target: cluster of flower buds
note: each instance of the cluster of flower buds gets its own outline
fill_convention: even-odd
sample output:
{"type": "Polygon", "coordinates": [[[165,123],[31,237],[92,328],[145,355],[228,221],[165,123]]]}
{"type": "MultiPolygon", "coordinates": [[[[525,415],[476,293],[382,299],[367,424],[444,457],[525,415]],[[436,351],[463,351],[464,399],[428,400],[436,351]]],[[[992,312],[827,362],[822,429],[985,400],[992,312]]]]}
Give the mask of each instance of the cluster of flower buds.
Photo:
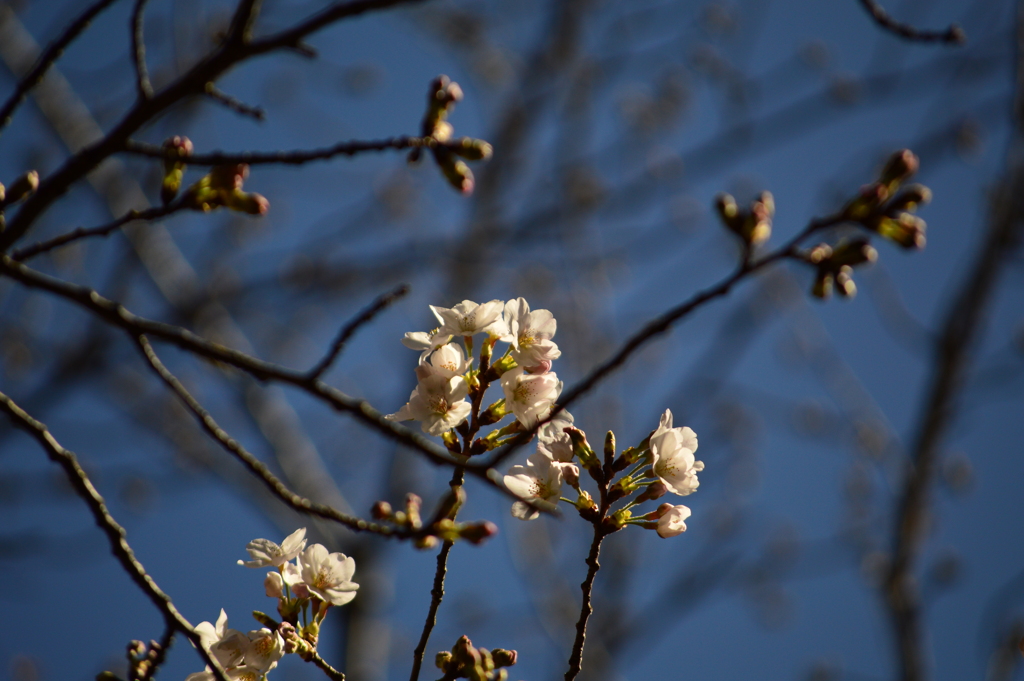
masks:
{"type": "Polygon", "coordinates": [[[455,523],[456,514],[465,501],[465,491],[460,487],[454,487],[442,499],[437,509],[425,528],[420,513],[422,502],[420,497],[412,493],[406,494],[404,511],[395,511],[387,501],[377,501],[372,508],[371,514],[375,519],[391,523],[400,528],[414,532],[424,531],[415,541],[414,546],[425,549],[435,547],[439,541],[452,541],[465,540],[476,545],[497,533],[497,527],[492,523],[487,521],[467,523],[455,523]]]}
{"type": "Polygon", "coordinates": [[[171,202],[177,195],[182,185],[185,171],[187,166],[185,160],[193,154],[193,145],[189,138],[182,136],[173,136],[165,141],[162,146],[164,150],[171,153],[164,157],[163,166],[164,175],[161,186],[161,201],[165,205],[171,202]]]}
{"type": "MultiPolygon", "coordinates": [[[[159,642],[151,640],[148,645],[138,640],[133,640],[128,644],[126,652],[128,663],[128,681],[150,678],[154,672],[154,666],[164,654],[163,648],[159,642]]],[[[98,681],[104,681],[117,679],[116,675],[109,672],[105,672],[97,677],[98,681]]]]}
{"type": "Polygon", "coordinates": [[[749,210],[745,211],[740,210],[733,196],[727,193],[721,193],[716,197],[715,206],[720,218],[725,226],[742,240],[745,248],[748,252],[765,242],[770,238],[775,207],[773,196],[769,191],[763,191],[751,203],[749,210]]]}
{"type": "MultiPolygon", "coordinates": [[[[488,159],[492,153],[492,146],[485,141],[467,137],[453,138],[454,130],[447,118],[458,102],[462,100],[463,94],[458,84],[451,81],[447,76],[442,75],[432,80],[428,93],[428,104],[421,128],[422,137],[432,141],[430,148],[435,161],[450,184],[456,189],[465,194],[472,193],[474,186],[474,175],[464,160],[477,161],[488,159]]],[[[418,162],[422,151],[416,147],[409,155],[410,162],[418,162]]]]}
{"type": "Polygon", "coordinates": [[[269,202],[265,197],[257,193],[248,193],[241,190],[249,172],[248,163],[214,167],[211,172],[189,187],[187,191],[186,199],[191,208],[208,212],[220,207],[226,207],[232,210],[253,215],[265,215],[269,209],[269,202]]]}
{"type": "Polygon", "coordinates": [[[862,264],[874,262],[877,258],[877,252],[865,238],[843,240],[834,246],[823,243],[810,250],[806,256],[807,261],[818,268],[812,288],[812,295],[825,300],[830,297],[834,288],[842,297],[852,298],[856,293],[856,286],[852,278],[853,269],[862,264]]]}
{"type": "MultiPolygon", "coordinates": [[[[264,582],[266,596],[277,599],[280,622],[261,612],[253,611],[253,617],[264,627],[246,634],[227,627],[228,618],[223,609],[216,623],[202,622],[195,628],[203,646],[227,672],[229,679],[248,680],[263,679],[285,654],[295,653],[309,662],[316,650],[320,625],[331,606],[345,605],[354,598],[359,587],[352,580],[355,568],[355,560],[340,553],[331,553],[319,543],[306,547],[306,528],[301,528],[290,535],[279,545],[267,539],[255,539],[246,546],[250,561],[238,561],[239,565],[252,568],[272,567],[264,582]]],[[[192,673],[185,681],[212,681],[215,677],[208,667],[204,672],[192,673]]]]}
{"type": "Polygon", "coordinates": [[[843,215],[846,220],[857,223],[904,248],[922,249],[925,244],[926,221],[913,214],[919,205],[928,203],[931,199],[931,192],[927,187],[917,184],[906,185],[900,190],[904,182],[916,173],[919,167],[919,159],[909,150],[905,149],[897,152],[888,159],[877,181],[863,187],[855,198],[844,207],[843,215]]]}
{"type": "Polygon", "coordinates": [[[450,651],[439,652],[435,658],[435,664],[444,674],[441,681],[452,681],[463,678],[473,681],[504,681],[509,677],[506,668],[516,664],[518,654],[514,650],[475,648],[469,638],[465,635],[460,637],[450,651]]]}

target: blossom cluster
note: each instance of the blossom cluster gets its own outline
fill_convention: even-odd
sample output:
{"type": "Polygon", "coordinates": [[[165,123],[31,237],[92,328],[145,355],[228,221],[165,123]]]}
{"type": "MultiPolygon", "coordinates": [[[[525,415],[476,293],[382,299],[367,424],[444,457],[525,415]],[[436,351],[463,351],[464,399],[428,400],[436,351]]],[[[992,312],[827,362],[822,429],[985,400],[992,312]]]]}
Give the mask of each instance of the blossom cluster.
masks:
{"type": "MultiPolygon", "coordinates": [[[[274,668],[285,653],[296,653],[309,660],[315,652],[319,628],[330,607],[344,605],[354,598],[359,587],[352,579],[355,569],[355,560],[340,553],[331,553],[321,544],[306,546],[306,528],[300,528],[287,537],[280,545],[267,539],[255,539],[246,546],[250,561],[238,561],[239,565],[252,568],[272,567],[264,582],[266,595],[278,599],[279,622],[258,611],[252,614],[265,627],[245,633],[227,627],[228,617],[223,608],[216,623],[202,622],[195,627],[202,645],[221,666],[231,681],[258,681],[274,668]]],[[[209,666],[205,671],[189,675],[185,681],[212,681],[215,677],[209,666]]]]}
{"type": "MultiPolygon", "coordinates": [[[[537,447],[524,464],[513,466],[503,480],[506,487],[521,499],[512,506],[513,516],[527,521],[539,516],[538,508],[563,502],[573,504],[584,517],[598,523],[607,517],[617,530],[629,523],[656,530],[664,538],[685,532],[690,509],[681,505],[663,504],[654,511],[634,518],[632,507],[670,492],[683,497],[698,489],[697,473],[704,469],[703,462],[696,460],[697,436],[689,427],[674,427],[671,411],[666,410],[657,429],[637,447],[630,447],[616,459],[613,451],[606,454],[606,466],[599,461],[569,412],[555,407],[563,386],[551,366],[562,354],[554,339],[557,323],[549,310],[532,310],[524,297],[504,302],[496,300],[481,304],[466,300],[451,308],[429,306],[440,325],[431,331],[406,333],[402,343],[421,353],[416,370],[417,384],[406,404],[387,418],[419,421],[424,432],[442,438],[450,451],[464,459],[498,447],[522,432],[536,429],[537,447]],[[581,466],[603,489],[600,504],[580,486],[581,466]],[[491,382],[499,382],[504,397],[483,409],[483,396],[491,382]],[[477,438],[480,428],[498,423],[511,414],[515,421],[477,438]],[[483,334],[478,365],[474,367],[473,338],[483,334]],[[576,501],[561,497],[564,484],[576,490],[576,501]],[[613,511],[610,503],[639,493],[623,507],[613,511]],[[492,362],[498,341],[509,344],[503,354],[492,362]]],[[[609,433],[612,451],[615,438],[609,433]]]]}

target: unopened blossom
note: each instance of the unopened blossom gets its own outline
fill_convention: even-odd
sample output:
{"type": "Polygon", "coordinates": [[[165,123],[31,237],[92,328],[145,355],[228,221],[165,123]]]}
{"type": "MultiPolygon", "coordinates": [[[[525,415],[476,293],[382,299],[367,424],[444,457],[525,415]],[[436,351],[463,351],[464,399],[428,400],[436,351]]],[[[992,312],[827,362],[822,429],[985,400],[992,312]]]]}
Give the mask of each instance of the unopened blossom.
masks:
{"type": "Polygon", "coordinates": [[[249,647],[244,656],[244,665],[250,668],[258,670],[262,674],[274,669],[284,654],[284,642],[280,634],[267,628],[263,628],[248,632],[249,647]]]}
{"type": "Polygon", "coordinates": [[[339,552],[329,553],[325,547],[319,544],[314,544],[306,549],[299,557],[299,563],[302,579],[309,591],[317,596],[326,603],[336,606],[344,605],[354,598],[359,585],[351,581],[355,571],[355,560],[339,552]]]}
{"type": "Polygon", "coordinates": [[[413,420],[420,421],[423,431],[431,435],[440,436],[445,432],[461,424],[471,413],[471,405],[464,399],[468,394],[468,385],[462,377],[447,378],[441,375],[433,374],[421,379],[417,386],[412,392],[408,403],[401,408],[397,413],[389,415],[385,418],[398,421],[413,420]]]}
{"type": "Polygon", "coordinates": [[[287,537],[280,545],[266,539],[255,539],[246,546],[246,550],[252,560],[248,561],[239,560],[237,564],[252,568],[256,568],[272,566],[278,567],[297,556],[304,549],[306,542],[306,528],[300,528],[287,537]]]}
{"type": "Polygon", "coordinates": [[[501,384],[504,392],[506,408],[511,410],[521,424],[527,428],[531,428],[548,415],[553,404],[562,391],[562,383],[553,372],[541,374],[529,374],[521,366],[504,373],[501,378],[501,384]]]}
{"type": "Polygon", "coordinates": [[[673,417],[670,410],[665,411],[658,429],[650,437],[650,449],[652,456],[652,471],[667,487],[670,491],[683,497],[694,492],[700,486],[696,474],[704,469],[703,462],[695,460],[694,455],[698,445],[697,438],[693,430],[687,427],[673,428],[673,417]]]}
{"type": "MultiPolygon", "coordinates": [[[[504,477],[504,484],[512,492],[523,499],[540,500],[554,504],[560,499],[563,480],[563,467],[539,452],[529,456],[526,465],[514,465],[504,477]]],[[[512,516],[524,520],[532,520],[539,516],[539,512],[520,500],[512,505],[512,516]]]]}
{"type": "Polygon", "coordinates": [[[499,300],[493,300],[482,304],[478,304],[467,299],[452,308],[442,308],[433,306],[429,307],[441,324],[439,332],[456,336],[470,336],[480,333],[487,333],[493,336],[501,337],[508,334],[507,326],[502,318],[503,303],[499,300]]]}
{"type": "Polygon", "coordinates": [[[665,538],[676,536],[686,531],[686,527],[685,520],[691,515],[691,511],[687,506],[663,504],[662,507],[669,506],[669,508],[663,510],[661,516],[658,520],[657,532],[660,537],[665,538]]]}
{"type": "Polygon", "coordinates": [[[511,344],[513,357],[520,366],[531,368],[546,362],[550,368],[550,362],[558,358],[561,353],[556,344],[551,339],[556,333],[556,321],[550,311],[544,309],[531,311],[526,300],[521,297],[507,302],[504,308],[505,323],[508,327],[508,334],[501,339],[511,344]]]}
{"type": "Polygon", "coordinates": [[[450,343],[439,348],[430,355],[428,360],[417,367],[417,376],[421,379],[430,374],[442,376],[448,379],[463,375],[469,370],[470,362],[466,358],[461,346],[457,344],[450,343]]]}
{"type": "Polygon", "coordinates": [[[447,333],[441,333],[440,328],[430,332],[407,332],[402,339],[402,344],[411,349],[421,351],[420,361],[422,362],[431,352],[447,344],[451,340],[452,336],[447,333]]]}
{"type": "Polygon", "coordinates": [[[276,572],[268,572],[264,582],[265,592],[268,597],[275,598],[279,598],[283,597],[283,591],[284,583],[281,573],[274,571],[276,572]]]}
{"type": "Polygon", "coordinates": [[[572,441],[568,434],[564,432],[564,428],[573,426],[573,417],[568,411],[562,410],[555,418],[541,426],[537,433],[538,441],[537,451],[541,452],[553,460],[560,462],[570,462],[574,457],[572,441]]]}

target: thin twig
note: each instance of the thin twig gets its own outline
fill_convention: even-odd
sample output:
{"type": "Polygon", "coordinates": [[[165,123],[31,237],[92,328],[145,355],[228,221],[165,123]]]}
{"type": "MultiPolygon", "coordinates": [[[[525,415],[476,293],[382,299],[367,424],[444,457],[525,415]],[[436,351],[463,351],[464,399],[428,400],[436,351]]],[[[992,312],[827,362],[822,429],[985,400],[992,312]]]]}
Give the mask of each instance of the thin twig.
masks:
{"type": "Polygon", "coordinates": [[[921,42],[942,42],[950,44],[961,45],[966,44],[966,36],[963,30],[956,24],[952,24],[943,31],[919,30],[907,24],[899,22],[893,19],[876,0],[859,0],[861,4],[875,22],[884,29],[908,41],[921,42]]]}
{"type": "Polygon", "coordinates": [[[137,102],[110,130],[104,137],[87,146],[69,159],[55,172],[43,180],[36,192],[28,198],[0,236],[0,252],[5,251],[25,234],[35,221],[54,201],[111,155],[123,151],[130,137],[154,118],[182,99],[202,93],[206,83],[213,81],[235,65],[256,56],[283,49],[295,49],[305,37],[335,22],[367,12],[426,0],[358,0],[354,2],[333,4],[290,28],[251,42],[226,41],[198,61],[186,72],[163,88],[150,99],[137,102]]]}
{"type": "Polygon", "coordinates": [[[774,252],[755,260],[744,260],[733,273],[718,283],[697,293],[687,300],[650,321],[639,331],[626,341],[612,357],[595,367],[588,375],[562,396],[547,418],[500,449],[489,461],[467,465],[468,470],[480,469],[489,472],[489,477],[501,477],[494,468],[533,438],[538,430],[592,389],[603,379],[623,364],[636,352],[653,339],[669,330],[674,324],[707,303],[725,295],[738,283],[774,262],[795,257],[802,242],[816,232],[844,221],[840,214],[813,220],[799,233],[774,252]]]}
{"type": "MultiPolygon", "coordinates": [[[[410,681],[418,681],[419,676],[427,645],[433,629],[436,624],[437,613],[445,594],[444,589],[448,555],[455,542],[445,541],[437,557],[435,574],[431,594],[431,601],[426,619],[424,623],[419,641],[413,653],[413,663],[410,675],[410,681]]],[[[465,471],[461,468],[456,468],[449,486],[453,489],[463,484],[465,471]]]]}
{"type": "Polygon", "coordinates": [[[182,210],[186,205],[180,200],[163,206],[155,207],[140,211],[134,209],[121,217],[105,225],[91,228],[79,228],[45,241],[39,242],[15,251],[10,255],[12,259],[21,262],[53,249],[81,239],[108,235],[124,225],[135,220],[147,221],[157,219],[182,210]]]}
{"type": "MultiPolygon", "coordinates": [[[[30,287],[51,292],[96,314],[108,323],[136,335],[145,335],[161,339],[201,357],[235,367],[260,380],[279,382],[293,386],[322,401],[339,411],[350,413],[358,420],[387,437],[403,444],[424,456],[434,464],[454,467],[463,466],[432,440],[384,417],[367,402],[350,396],[320,380],[310,381],[305,371],[299,371],[268,362],[208,340],[184,328],[140,317],[130,312],[122,305],[106,298],[90,288],[61,280],[34,270],[6,256],[0,256],[0,272],[30,287]]],[[[486,470],[472,470],[473,474],[511,498],[543,512],[553,513],[553,506],[544,502],[519,497],[503,485],[501,476],[491,474],[486,470]]]]}
{"type": "MultiPolygon", "coordinates": [[[[432,138],[402,136],[377,140],[363,141],[357,140],[342,142],[332,146],[318,149],[262,152],[214,152],[206,154],[194,154],[186,159],[187,163],[194,165],[211,166],[245,163],[250,165],[269,164],[300,165],[313,161],[326,160],[338,156],[352,156],[361,152],[396,150],[403,150],[413,148],[427,148],[438,146],[438,142],[432,138]]],[[[160,146],[129,140],[122,151],[155,158],[178,157],[170,155],[175,152],[166,150],[160,146]]]]}
{"type": "Polygon", "coordinates": [[[576,625],[576,634],[569,662],[569,668],[564,677],[565,681],[573,681],[582,669],[582,657],[586,636],[586,629],[588,620],[593,611],[591,600],[593,587],[597,572],[600,568],[599,557],[601,544],[606,534],[600,523],[594,523],[594,536],[586,562],[588,570],[585,580],[581,583],[581,587],[583,595],[580,616],[576,625]]]}
{"type": "Polygon", "coordinates": [[[75,491],[87,503],[96,523],[107,536],[112,552],[129,576],[163,615],[167,626],[172,627],[183,633],[194,645],[206,664],[210,666],[220,681],[227,681],[227,677],[219,663],[202,644],[201,638],[192,625],[180,614],[167,594],[162,591],[135,556],[134,552],[126,539],[126,532],[109,512],[103,499],[78,461],[75,454],[61,446],[43,424],[35,419],[22,409],[7,395],[0,391],[0,409],[10,416],[15,426],[29,433],[46,451],[50,459],[62,467],[75,491]]]}
{"type": "Polygon", "coordinates": [[[14,110],[18,107],[32,88],[41,81],[46,72],[53,63],[62,56],[64,49],[84,31],[98,14],[112,4],[116,0],[98,0],[74,20],[63,33],[50,44],[36,62],[30,71],[20,79],[15,90],[0,109],[0,135],[6,126],[10,124],[14,110]]]}
{"type": "Polygon", "coordinates": [[[370,532],[388,537],[411,538],[417,534],[392,528],[388,526],[370,522],[357,517],[344,514],[327,505],[316,503],[293,492],[267,468],[265,464],[249,452],[236,440],[220,427],[207,410],[191,395],[180,381],[162,362],[144,335],[133,336],[136,343],[149,365],[161,379],[179,398],[200,423],[204,430],[226,450],[244,464],[248,470],[258,477],[273,494],[290,507],[299,512],[338,522],[355,531],[370,532]]]}
{"type": "Polygon", "coordinates": [[[131,45],[136,75],[136,85],[138,93],[140,99],[145,100],[151,99],[153,95],[153,89],[149,77],[146,62],[146,53],[144,37],[144,11],[147,0],[136,0],[131,19],[132,28],[131,37],[131,45]]]}
{"type": "Polygon", "coordinates": [[[253,118],[258,121],[263,122],[265,119],[265,112],[261,107],[249,105],[221,91],[210,81],[205,87],[204,94],[213,101],[222,105],[240,115],[253,118]]]}
{"type": "Polygon", "coordinates": [[[228,32],[227,41],[235,43],[246,43],[251,39],[253,30],[261,8],[261,0],[240,0],[232,20],[230,28],[228,32]]]}
{"type": "Polygon", "coordinates": [[[406,284],[402,284],[391,291],[380,296],[368,307],[355,318],[349,321],[341,330],[335,340],[330,351],[308,373],[309,380],[318,380],[337,358],[347,342],[356,331],[374,318],[377,314],[408,293],[410,287],[406,284]]]}
{"type": "Polygon", "coordinates": [[[333,681],[345,681],[345,674],[334,668],[328,663],[314,650],[311,652],[309,661],[322,670],[333,681]]]}

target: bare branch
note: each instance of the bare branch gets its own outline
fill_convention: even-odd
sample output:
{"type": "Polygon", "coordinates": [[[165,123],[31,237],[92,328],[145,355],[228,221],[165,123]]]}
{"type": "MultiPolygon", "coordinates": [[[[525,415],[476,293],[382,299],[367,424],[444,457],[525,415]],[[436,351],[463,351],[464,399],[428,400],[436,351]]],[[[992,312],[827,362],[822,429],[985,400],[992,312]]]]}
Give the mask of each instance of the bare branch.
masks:
{"type": "Polygon", "coordinates": [[[315,651],[311,651],[309,662],[311,662],[320,669],[333,681],[345,681],[345,674],[335,669],[328,663],[315,651]]]}
{"type": "Polygon", "coordinates": [[[958,25],[952,23],[945,31],[931,31],[917,29],[907,24],[901,23],[893,19],[876,0],[859,0],[861,4],[875,22],[884,29],[906,40],[916,42],[941,42],[949,44],[962,45],[966,43],[966,35],[958,25]]]}
{"type": "Polygon", "coordinates": [[[5,394],[0,391],[0,409],[8,414],[15,426],[29,433],[46,451],[50,459],[62,467],[75,491],[86,502],[97,524],[107,537],[114,555],[131,578],[163,615],[168,626],[182,632],[194,645],[206,664],[210,666],[221,681],[228,681],[219,663],[202,644],[201,638],[190,623],[180,614],[167,594],[162,591],[135,556],[133,550],[126,540],[126,532],[112,516],[106,506],[105,502],[78,461],[74,453],[62,447],[43,424],[32,417],[5,394]]]}
{"type": "MultiPolygon", "coordinates": [[[[214,152],[206,154],[196,154],[185,159],[189,164],[207,166],[245,163],[251,165],[268,164],[301,165],[312,161],[325,160],[338,156],[352,156],[359,153],[371,151],[401,150],[413,148],[430,148],[439,144],[432,138],[402,136],[370,141],[353,141],[341,142],[333,146],[319,149],[263,152],[214,152]]],[[[129,140],[122,151],[162,159],[171,153],[160,146],[129,140]]]]}
{"type": "Polygon", "coordinates": [[[372,304],[344,326],[335,340],[331,349],[316,366],[309,371],[308,376],[309,380],[316,380],[327,370],[339,355],[345,344],[357,330],[370,321],[380,312],[408,293],[409,289],[408,285],[402,284],[389,292],[378,297],[372,304]]]}
{"type": "MultiPolygon", "coordinates": [[[[64,49],[84,31],[98,14],[112,4],[116,0],[98,0],[75,19],[61,35],[53,41],[41,55],[29,72],[20,79],[15,90],[0,109],[0,135],[6,126],[10,124],[14,110],[18,107],[32,88],[41,81],[49,67],[62,56],[64,49]]],[[[0,14],[14,12],[8,7],[4,6],[0,8],[0,14]]]]}
{"type": "Polygon", "coordinates": [[[15,251],[11,255],[12,260],[24,261],[53,249],[81,239],[108,235],[126,224],[136,220],[145,221],[157,219],[182,210],[186,205],[180,200],[164,206],[155,207],[140,211],[134,210],[108,224],[92,228],[78,228],[72,231],[42,242],[37,243],[15,251]]]}
{"type": "Polygon", "coordinates": [[[168,387],[174,392],[201,424],[204,430],[226,450],[242,462],[248,470],[258,477],[275,496],[298,512],[338,522],[355,531],[370,532],[388,537],[409,538],[415,534],[398,530],[342,513],[327,505],[316,503],[293,492],[270,471],[265,464],[253,455],[221,428],[206,409],[190,394],[173,373],[169,371],[159,358],[146,337],[141,335],[134,338],[148,364],[168,387]]]}
{"type": "Polygon", "coordinates": [[[140,100],[147,100],[153,97],[153,89],[149,79],[145,53],[144,30],[144,11],[147,0],[136,0],[131,19],[132,28],[131,37],[131,45],[136,75],[136,85],[140,100]]]}
{"type": "Polygon", "coordinates": [[[239,114],[240,115],[253,118],[261,122],[265,120],[265,112],[261,107],[249,105],[221,91],[210,81],[205,87],[204,94],[212,100],[239,114]]]}

